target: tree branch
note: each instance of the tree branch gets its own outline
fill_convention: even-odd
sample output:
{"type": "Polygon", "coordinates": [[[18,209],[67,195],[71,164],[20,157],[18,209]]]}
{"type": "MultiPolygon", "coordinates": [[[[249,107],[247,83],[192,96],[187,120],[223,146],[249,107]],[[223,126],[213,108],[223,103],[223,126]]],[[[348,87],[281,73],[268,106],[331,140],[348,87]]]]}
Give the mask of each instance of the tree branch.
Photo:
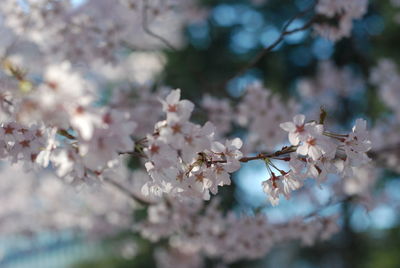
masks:
{"type": "Polygon", "coordinates": [[[166,39],[160,35],[152,31],[149,26],[148,21],[148,8],[149,10],[148,0],[143,0],[142,20],[142,25],[144,32],[160,41],[170,49],[176,51],[176,48],[166,39]]]}
{"type": "Polygon", "coordinates": [[[318,1],[315,1],[310,7],[305,10],[298,13],[286,22],[283,27],[281,33],[277,39],[273,43],[262,50],[248,63],[244,66],[234,75],[230,79],[226,80],[229,81],[244,74],[247,70],[256,65],[264,56],[270,52],[282,42],[286,36],[291,34],[305,30],[309,28],[315,21],[315,17],[314,17],[301,27],[292,30],[288,30],[289,26],[293,23],[293,21],[304,16],[308,13],[313,10],[318,1]]]}
{"type": "Polygon", "coordinates": [[[154,203],[154,202],[147,200],[141,197],[130,191],[123,185],[116,181],[109,178],[104,178],[103,180],[110,185],[111,185],[117,189],[122,193],[131,199],[140,204],[144,206],[153,205],[154,203]]]}

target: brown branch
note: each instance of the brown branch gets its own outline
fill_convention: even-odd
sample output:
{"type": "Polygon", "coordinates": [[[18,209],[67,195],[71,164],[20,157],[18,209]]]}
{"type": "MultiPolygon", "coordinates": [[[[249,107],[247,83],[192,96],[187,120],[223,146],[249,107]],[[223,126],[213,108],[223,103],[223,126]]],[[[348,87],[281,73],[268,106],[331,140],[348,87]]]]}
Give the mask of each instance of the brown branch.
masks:
{"type": "MultiPolygon", "coordinates": [[[[249,156],[243,157],[239,159],[240,162],[245,163],[256,160],[263,160],[269,158],[275,158],[276,160],[280,160],[287,161],[287,158],[276,158],[296,151],[297,146],[290,146],[288,147],[284,147],[280,150],[273,153],[261,153],[255,156],[249,156]]],[[[378,158],[380,154],[392,152],[400,152],[400,143],[394,145],[385,147],[381,149],[375,151],[371,151],[367,153],[368,156],[374,159],[378,158]]],[[[132,156],[145,158],[146,156],[138,152],[134,151],[127,151],[125,152],[119,152],[120,155],[127,154],[132,156]]],[[[205,162],[208,164],[226,163],[226,160],[210,160],[205,162]]]]}
{"type": "MultiPolygon", "coordinates": [[[[250,161],[257,160],[261,160],[269,158],[273,158],[281,156],[286,154],[291,153],[296,151],[297,146],[293,146],[287,147],[285,146],[280,150],[273,153],[261,153],[255,156],[243,157],[238,160],[241,162],[246,163],[250,161]]],[[[120,152],[117,154],[121,155],[126,154],[131,155],[137,157],[146,157],[146,156],[142,154],[135,151],[127,151],[125,152],[120,152]]],[[[209,164],[224,163],[228,162],[225,160],[211,160],[206,162],[209,164]]],[[[277,159],[280,160],[287,160],[285,159],[277,159]]]]}
{"type": "MultiPolygon", "coordinates": [[[[249,157],[243,157],[239,159],[240,162],[245,163],[255,160],[262,160],[270,158],[274,158],[278,160],[282,160],[286,161],[289,159],[283,158],[276,158],[296,151],[297,146],[290,146],[288,147],[284,147],[280,150],[273,153],[261,153],[255,156],[249,157]]],[[[113,186],[119,190],[133,200],[137,202],[142,205],[146,206],[156,204],[153,202],[145,199],[131,192],[118,182],[108,178],[104,178],[104,181],[113,186]]],[[[400,144],[385,147],[376,151],[372,151],[368,152],[368,156],[374,159],[378,158],[380,154],[390,152],[398,152],[400,149],[400,144]]],[[[206,162],[208,165],[220,163],[226,163],[226,160],[211,160],[206,162]]],[[[135,152],[121,152],[118,154],[129,154],[140,157],[144,156],[135,152]]],[[[336,203],[348,201],[353,197],[348,197],[336,203]]],[[[315,211],[306,216],[307,217],[315,216],[315,211]]]]}
{"type": "MultiPolygon", "coordinates": [[[[254,160],[260,160],[268,158],[274,158],[278,160],[286,160],[284,157],[284,159],[275,158],[283,155],[290,153],[295,152],[297,148],[297,146],[291,146],[289,147],[284,147],[280,150],[273,153],[263,154],[258,154],[257,156],[249,157],[242,157],[242,158],[238,160],[245,163],[254,160]]],[[[366,152],[368,156],[374,159],[376,159],[381,155],[387,153],[399,153],[400,156],[400,143],[390,145],[382,148],[378,150],[366,152]]],[[[219,160],[219,161],[210,163],[223,163],[220,161],[225,161],[226,162],[225,160],[219,160]]]]}
{"type": "Polygon", "coordinates": [[[63,129],[58,129],[57,134],[58,134],[66,138],[73,140],[77,140],[77,138],[69,133],[68,132],[67,130],[63,129]]]}
{"type": "Polygon", "coordinates": [[[284,147],[282,150],[277,151],[273,153],[263,154],[258,154],[257,156],[251,157],[243,157],[240,159],[238,160],[241,162],[246,163],[250,161],[257,160],[261,160],[269,158],[273,158],[281,156],[286,154],[291,153],[296,151],[296,146],[292,146],[288,147],[284,147]]]}

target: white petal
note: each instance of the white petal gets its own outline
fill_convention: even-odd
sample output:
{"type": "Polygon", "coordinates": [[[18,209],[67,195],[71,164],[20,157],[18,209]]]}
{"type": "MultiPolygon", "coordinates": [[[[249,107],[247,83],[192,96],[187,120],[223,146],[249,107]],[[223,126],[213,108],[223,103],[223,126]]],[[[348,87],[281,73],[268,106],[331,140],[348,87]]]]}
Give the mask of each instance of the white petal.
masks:
{"type": "Polygon", "coordinates": [[[294,116],[293,121],[295,125],[300,126],[304,124],[305,119],[305,115],[301,114],[297,114],[299,115],[294,116]]]}
{"type": "Polygon", "coordinates": [[[208,136],[212,135],[215,131],[215,128],[214,124],[208,121],[207,121],[203,127],[202,128],[202,133],[207,136],[208,136]]]}
{"type": "Polygon", "coordinates": [[[296,130],[296,126],[291,122],[284,122],[286,123],[281,123],[280,126],[282,129],[288,132],[294,132],[296,130]]]}
{"type": "Polygon", "coordinates": [[[176,89],[176,90],[171,91],[169,95],[166,98],[166,102],[169,104],[174,104],[178,102],[180,98],[181,93],[180,89],[176,89]]]}
{"type": "Polygon", "coordinates": [[[289,140],[291,144],[296,146],[297,145],[298,145],[300,141],[299,136],[297,133],[291,132],[289,134],[289,140]]]}
{"type": "Polygon", "coordinates": [[[298,147],[296,152],[299,154],[303,155],[307,155],[308,153],[308,146],[305,144],[302,145],[298,147]]]}
{"type": "Polygon", "coordinates": [[[238,149],[240,149],[242,147],[243,143],[241,139],[240,138],[236,138],[232,140],[231,143],[231,144],[237,148],[238,149]]]}
{"type": "Polygon", "coordinates": [[[358,130],[356,131],[361,131],[366,130],[366,120],[362,119],[357,119],[356,122],[355,127],[353,127],[353,131],[358,130]]]}
{"type": "Polygon", "coordinates": [[[145,196],[149,196],[150,191],[149,190],[149,183],[150,182],[146,183],[142,186],[141,191],[141,193],[145,196]]]}
{"type": "Polygon", "coordinates": [[[310,146],[309,148],[309,152],[308,153],[312,158],[313,160],[317,160],[321,157],[322,153],[319,149],[314,146],[310,146]]]}
{"type": "Polygon", "coordinates": [[[221,153],[225,151],[225,146],[219,142],[213,142],[212,147],[212,149],[214,152],[221,153]]]}

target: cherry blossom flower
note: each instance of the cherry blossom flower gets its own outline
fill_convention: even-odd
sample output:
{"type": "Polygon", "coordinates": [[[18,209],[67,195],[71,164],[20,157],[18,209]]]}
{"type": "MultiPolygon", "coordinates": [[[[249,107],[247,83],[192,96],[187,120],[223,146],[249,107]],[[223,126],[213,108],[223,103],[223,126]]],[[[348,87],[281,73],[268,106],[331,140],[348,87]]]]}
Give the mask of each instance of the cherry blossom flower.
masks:
{"type": "Polygon", "coordinates": [[[282,122],[290,119],[298,108],[298,106],[295,102],[291,100],[286,104],[277,96],[274,96],[269,89],[264,88],[259,81],[248,86],[241,101],[240,102],[237,109],[237,121],[239,125],[249,128],[248,134],[245,140],[245,146],[243,150],[249,153],[255,150],[261,150],[270,151],[275,149],[276,144],[283,143],[286,138],[284,132],[278,127],[282,122]]]}
{"type": "Polygon", "coordinates": [[[163,106],[163,111],[166,112],[167,117],[167,121],[172,120],[183,121],[188,120],[193,110],[194,106],[190,101],[184,100],[180,100],[180,97],[181,93],[180,89],[178,89],[173,91],[166,97],[165,102],[163,99],[161,102],[163,106]]]}
{"type": "Polygon", "coordinates": [[[323,125],[319,124],[312,123],[306,126],[306,130],[308,134],[307,138],[297,149],[297,153],[304,155],[309,155],[314,161],[319,159],[322,155],[333,154],[336,149],[336,145],[330,140],[323,135],[323,125]]]}
{"type": "Polygon", "coordinates": [[[306,130],[305,127],[305,116],[301,114],[298,114],[300,115],[296,115],[293,119],[293,122],[288,122],[280,124],[280,127],[284,130],[288,132],[289,132],[289,141],[290,141],[292,145],[298,145],[301,141],[305,141],[309,134],[306,130]]]}
{"type": "Polygon", "coordinates": [[[241,259],[256,259],[265,255],[274,246],[286,241],[301,240],[304,244],[311,245],[318,241],[331,236],[338,231],[336,223],[336,216],[323,217],[305,221],[299,217],[289,220],[287,224],[276,224],[269,222],[265,215],[259,214],[252,216],[239,216],[232,213],[225,215],[218,209],[218,201],[213,201],[205,208],[202,203],[198,203],[193,200],[184,203],[174,199],[170,199],[165,202],[149,207],[149,215],[146,221],[136,227],[144,236],[154,241],[169,237],[170,244],[176,250],[193,254],[202,254],[214,258],[220,258],[226,263],[231,263],[241,259]],[[204,215],[197,214],[204,207],[204,215]]]}
{"type": "Polygon", "coordinates": [[[203,98],[201,104],[202,108],[206,110],[208,115],[208,119],[216,126],[216,133],[219,135],[224,135],[228,133],[231,129],[231,124],[234,119],[234,113],[232,107],[227,99],[218,99],[206,94],[203,98]]]}
{"type": "Polygon", "coordinates": [[[331,25],[327,23],[316,23],[314,26],[314,30],[320,35],[334,41],[338,41],[344,37],[349,37],[353,26],[353,20],[361,18],[367,11],[368,4],[368,0],[322,0],[317,3],[315,10],[318,14],[326,16],[328,18],[339,17],[339,21],[337,25],[331,25]]]}
{"type": "MultiPolygon", "coordinates": [[[[248,85],[241,97],[222,100],[206,95],[201,102],[201,116],[191,117],[197,100],[181,100],[182,90],[156,85],[157,76],[166,65],[167,54],[163,51],[151,52],[153,57],[161,57],[162,62],[143,79],[136,79],[138,70],[120,61],[132,46],[135,50],[171,47],[182,44],[182,34],[172,34],[187,23],[204,17],[206,13],[192,0],[119,1],[89,0],[78,7],[67,0],[50,0],[34,1],[5,0],[0,7],[0,16],[4,21],[5,30],[16,40],[21,39],[29,51],[21,51],[19,46],[0,47],[4,71],[0,71],[0,159],[4,161],[4,180],[0,180],[0,198],[5,205],[0,210],[0,226],[6,233],[33,232],[42,227],[97,232],[103,235],[131,228],[153,242],[164,240],[156,254],[158,264],[173,267],[201,266],[207,263],[204,258],[216,259],[228,264],[243,259],[256,259],[265,256],[275,245],[298,239],[303,245],[313,245],[316,241],[328,239],[338,230],[336,216],[321,217],[318,213],[277,222],[263,213],[239,213],[233,210],[227,212],[220,209],[218,192],[231,183],[231,175],[249,161],[263,161],[270,176],[261,186],[272,206],[278,206],[281,195],[290,200],[296,194],[312,199],[312,185],[333,189],[332,197],[357,196],[364,204],[373,205],[370,191],[376,180],[377,167],[368,165],[370,161],[368,155],[373,145],[382,150],[399,142],[398,134],[400,109],[398,103],[400,76],[393,61],[383,59],[372,72],[370,82],[377,87],[378,94],[389,109],[391,124],[378,119],[373,143],[365,119],[357,119],[350,133],[344,134],[328,131],[329,125],[338,130],[335,119],[321,117],[319,122],[306,120],[305,114],[299,114],[301,104],[274,93],[259,82],[248,85]],[[147,212],[147,217],[141,221],[132,215],[138,202],[147,212]],[[141,167],[134,171],[128,171],[125,163],[128,157],[141,167]],[[338,177],[332,185],[330,173],[338,177]],[[304,181],[308,179],[314,182],[310,187],[304,181]],[[21,168],[31,173],[21,174],[21,168]],[[3,77],[12,78],[3,83],[3,77]]],[[[367,12],[368,0],[319,0],[314,7],[317,20],[311,20],[316,33],[335,41],[350,35],[354,20],[362,17],[367,12]],[[338,25],[329,24],[333,18],[338,25]]],[[[302,96],[319,95],[312,102],[323,102],[324,92],[334,90],[334,97],[349,98],[354,90],[364,86],[363,78],[358,78],[347,66],[338,68],[328,60],[317,65],[317,78],[310,77],[298,83],[302,96]]],[[[384,155],[390,167],[397,166],[400,158],[397,151],[384,155]]],[[[327,101],[330,108],[335,107],[338,100],[327,101]]],[[[137,64],[142,72],[143,57],[137,64]]],[[[275,45],[285,36],[291,31],[285,31],[275,45]]]]}
{"type": "Polygon", "coordinates": [[[347,157],[345,162],[350,162],[354,166],[361,165],[366,163],[370,160],[366,154],[371,148],[371,142],[369,138],[369,134],[366,128],[366,121],[362,119],[356,119],[356,123],[351,132],[344,142],[344,149],[347,157]]]}
{"type": "Polygon", "coordinates": [[[273,172],[271,178],[263,182],[262,181],[263,190],[268,196],[269,200],[273,206],[279,205],[279,197],[281,194],[285,196],[286,199],[290,199],[290,193],[295,190],[299,189],[304,183],[298,178],[294,172],[290,171],[282,174],[282,176],[276,176],[273,172]]]}
{"type": "Polygon", "coordinates": [[[149,160],[145,165],[152,179],[143,186],[142,193],[147,195],[152,193],[159,195],[163,192],[173,196],[196,196],[207,200],[210,199],[210,191],[215,195],[218,191],[218,186],[222,186],[230,183],[229,174],[240,168],[240,164],[239,160],[242,154],[239,150],[242,145],[242,141],[237,138],[232,140],[228,140],[223,144],[214,140],[214,132],[215,128],[212,124],[208,122],[203,126],[197,125],[188,121],[193,108],[193,104],[185,100],[180,100],[180,90],[174,90],[167,96],[165,101],[161,100],[167,119],[156,123],[156,133],[152,135],[148,135],[147,141],[147,145],[144,151],[149,160]]]}
{"type": "Polygon", "coordinates": [[[230,172],[233,172],[240,168],[240,164],[239,159],[242,155],[242,154],[239,150],[242,146],[243,145],[242,141],[238,138],[234,138],[236,139],[226,141],[225,145],[222,145],[222,144],[218,142],[214,142],[212,146],[213,153],[214,153],[221,156],[222,158],[226,158],[227,162],[224,166],[224,168],[230,172]]]}

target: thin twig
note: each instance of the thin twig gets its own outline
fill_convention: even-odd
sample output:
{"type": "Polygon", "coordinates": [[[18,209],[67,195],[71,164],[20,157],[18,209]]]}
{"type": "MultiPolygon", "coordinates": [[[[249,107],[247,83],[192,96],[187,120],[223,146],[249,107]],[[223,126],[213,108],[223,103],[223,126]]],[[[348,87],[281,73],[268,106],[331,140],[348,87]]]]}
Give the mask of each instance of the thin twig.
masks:
{"type": "MultiPolygon", "coordinates": [[[[285,147],[280,150],[273,153],[261,153],[255,156],[243,157],[238,160],[239,161],[245,163],[255,160],[261,160],[269,158],[273,158],[281,156],[290,153],[295,152],[297,147],[295,146],[291,146],[289,147],[285,147]]],[[[146,156],[142,154],[135,151],[127,151],[125,152],[119,152],[119,155],[127,154],[130,155],[137,157],[143,157],[145,158],[146,156]]],[[[206,163],[210,164],[225,163],[228,161],[224,160],[211,160],[206,163]]],[[[279,160],[286,160],[284,159],[276,159],[279,160]]]]}
{"type": "MultiPolygon", "coordinates": [[[[277,160],[281,160],[286,161],[286,158],[277,158],[279,157],[296,151],[297,146],[288,146],[290,147],[285,147],[278,151],[271,153],[261,153],[255,156],[246,156],[239,159],[240,162],[245,163],[255,160],[261,160],[269,158],[273,158],[277,160]]],[[[374,151],[370,151],[367,153],[369,157],[376,159],[380,154],[391,152],[400,152],[400,144],[396,144],[391,146],[390,146],[374,151]]],[[[127,154],[132,156],[144,158],[148,156],[135,151],[126,151],[124,152],[119,152],[120,155],[127,154]]],[[[211,160],[206,162],[208,164],[226,163],[226,160],[211,160]]]]}
{"type": "Polygon", "coordinates": [[[328,208],[342,203],[351,201],[354,197],[355,196],[346,196],[346,197],[339,199],[334,200],[332,196],[325,204],[324,204],[320,206],[313,211],[303,216],[303,219],[306,219],[311,218],[316,216],[322,211],[328,208]]]}
{"type": "Polygon", "coordinates": [[[234,75],[230,79],[226,80],[229,81],[244,74],[246,71],[258,63],[264,56],[270,52],[283,41],[286,36],[291,34],[305,30],[309,28],[315,21],[315,17],[311,19],[305,24],[301,27],[291,30],[287,30],[292,23],[296,19],[304,16],[313,9],[318,1],[315,1],[310,7],[305,10],[298,13],[286,22],[282,29],[281,33],[277,39],[273,43],[262,50],[248,63],[244,66],[234,75]]]}
{"type": "Polygon", "coordinates": [[[296,150],[296,146],[291,146],[289,147],[285,147],[282,149],[273,153],[263,154],[258,154],[257,156],[251,157],[243,157],[240,159],[238,160],[241,162],[246,163],[250,161],[257,160],[261,160],[269,158],[273,158],[277,157],[297,151],[296,150]]]}
{"type": "Polygon", "coordinates": [[[176,48],[166,39],[160,35],[152,31],[149,26],[148,21],[148,15],[147,13],[149,8],[148,4],[148,0],[143,0],[142,22],[142,25],[144,32],[153,37],[157,39],[167,46],[169,48],[172,50],[176,51],[176,48]]]}
{"type": "Polygon", "coordinates": [[[109,178],[104,178],[103,181],[113,186],[119,190],[119,191],[140,204],[145,206],[154,204],[154,202],[147,200],[141,197],[130,191],[123,185],[116,181],[109,178]]]}
{"type": "MultiPolygon", "coordinates": [[[[255,160],[261,160],[269,158],[273,158],[288,154],[296,150],[296,146],[291,146],[289,147],[285,147],[280,150],[273,153],[262,153],[252,157],[243,157],[238,160],[244,163],[255,160]]],[[[146,200],[139,196],[131,192],[127,189],[121,184],[115,181],[108,178],[104,178],[104,181],[112,185],[118,189],[123,193],[135,201],[145,206],[149,205],[153,205],[155,203],[148,200],[146,200]]],[[[372,151],[367,154],[372,158],[377,158],[380,154],[392,151],[396,152],[400,149],[400,144],[396,144],[395,146],[386,147],[376,151],[372,151]]],[[[217,160],[213,161],[211,160],[206,164],[226,163],[226,160],[217,160]]],[[[134,152],[122,152],[119,154],[129,154],[141,157],[141,155],[134,152]]],[[[336,202],[337,203],[348,201],[350,197],[336,202]]],[[[314,212],[304,217],[308,217],[315,216],[316,212],[314,212]]],[[[332,200],[328,204],[330,207],[332,200]]],[[[279,160],[287,160],[285,159],[276,159],[279,160]]],[[[317,212],[320,210],[318,208],[317,212]]]]}
{"type": "Polygon", "coordinates": [[[9,105],[12,106],[13,106],[13,103],[11,101],[4,98],[0,99],[9,105]]]}

